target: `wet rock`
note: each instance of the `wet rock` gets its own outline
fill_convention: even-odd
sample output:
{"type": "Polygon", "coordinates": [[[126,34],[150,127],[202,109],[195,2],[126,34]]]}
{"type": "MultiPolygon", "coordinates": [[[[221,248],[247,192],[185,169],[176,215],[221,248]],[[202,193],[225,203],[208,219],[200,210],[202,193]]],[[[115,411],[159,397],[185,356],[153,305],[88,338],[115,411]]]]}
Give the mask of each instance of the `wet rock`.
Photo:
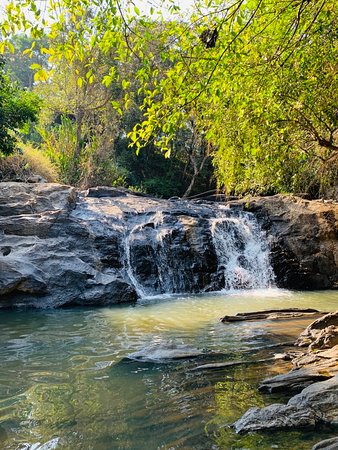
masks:
{"type": "Polygon", "coordinates": [[[324,202],[320,200],[310,201],[292,196],[274,195],[276,196],[256,198],[234,202],[234,205],[240,205],[246,210],[254,212],[259,218],[271,237],[271,260],[279,287],[293,289],[308,290],[338,288],[338,202],[324,202]]]}
{"type": "Polygon", "coordinates": [[[216,363],[211,363],[200,365],[191,369],[191,371],[215,370],[226,368],[229,368],[242,365],[242,366],[247,365],[251,365],[265,363],[269,362],[274,360],[276,358],[264,358],[266,359],[246,360],[231,361],[216,363]]]}
{"type": "Polygon", "coordinates": [[[204,355],[204,351],[198,349],[192,346],[183,344],[178,344],[170,342],[169,343],[157,344],[153,344],[146,347],[136,352],[129,354],[128,359],[150,362],[156,361],[159,362],[163,361],[164,362],[168,360],[187,359],[194,358],[199,356],[204,355]]]}
{"type": "Polygon", "coordinates": [[[338,345],[331,348],[326,350],[314,351],[310,351],[306,353],[302,353],[293,359],[293,364],[296,368],[303,367],[310,367],[321,371],[325,371],[323,370],[334,372],[338,371],[338,345]]]}
{"type": "Polygon", "coordinates": [[[337,450],[338,448],[338,437],[335,437],[330,439],[324,440],[318,443],[314,446],[313,445],[312,450],[337,450]]]}
{"type": "MultiPolygon", "coordinates": [[[[216,291],[226,288],[247,288],[268,286],[272,275],[268,260],[268,249],[260,228],[251,213],[240,211],[246,207],[239,203],[232,209],[221,204],[183,201],[179,200],[166,201],[132,194],[126,189],[103,187],[92,188],[86,193],[78,192],[72,187],[49,183],[9,183],[0,183],[0,293],[0,307],[52,307],[75,304],[103,305],[133,301],[140,296],[150,296],[165,293],[179,293],[216,291]],[[265,257],[259,258],[251,250],[253,245],[265,257]],[[258,272],[265,275],[261,278],[255,278],[258,272]]],[[[328,286],[333,286],[336,267],[329,250],[325,256],[321,249],[321,244],[314,238],[312,252],[303,255],[302,264],[315,270],[317,275],[324,269],[329,282],[328,286]],[[314,252],[320,253],[315,264],[312,260],[314,252]]],[[[327,221],[333,222],[332,213],[322,215],[323,233],[320,224],[316,228],[320,236],[327,234],[333,225],[325,225],[327,221]]],[[[290,201],[278,197],[274,200],[279,206],[275,208],[292,210],[292,224],[298,220],[295,209],[289,208],[290,201]]],[[[263,203],[267,214],[271,200],[256,204],[258,215],[263,217],[263,203]]],[[[291,251],[289,241],[285,240],[285,252],[291,251]]],[[[303,214],[305,206],[296,202],[299,211],[303,214]]],[[[335,238],[331,232],[332,243],[330,251],[335,249],[335,238]]],[[[306,214],[306,227],[311,228],[306,214]]],[[[276,230],[270,227],[273,237],[276,230]]],[[[333,209],[334,204],[326,206],[333,209]]]]}
{"type": "Polygon", "coordinates": [[[234,316],[225,316],[220,320],[224,323],[231,322],[246,321],[267,320],[286,319],[313,316],[320,314],[324,314],[315,309],[308,308],[308,309],[291,308],[287,309],[281,309],[269,310],[253,312],[242,313],[238,313],[234,316]]]}
{"type": "Polygon", "coordinates": [[[32,444],[24,443],[26,444],[20,444],[17,448],[16,446],[16,450],[53,450],[57,448],[59,446],[60,442],[60,438],[54,438],[43,444],[39,442],[32,444]]]}
{"type": "MultiPolygon", "coordinates": [[[[300,352],[293,358],[293,364],[295,368],[286,374],[280,375],[264,380],[260,385],[260,390],[264,392],[276,392],[280,391],[289,394],[301,390],[299,394],[292,396],[286,405],[275,404],[261,409],[257,408],[250,410],[240,419],[234,425],[237,432],[243,432],[270,429],[309,427],[315,427],[325,425],[338,426],[338,344],[328,349],[314,350],[310,344],[306,352],[300,352]]],[[[313,331],[331,330],[337,319],[337,313],[330,313],[310,324],[302,335],[309,337],[309,341],[318,338],[317,334],[313,335],[313,331]]]]}
{"type": "Polygon", "coordinates": [[[292,363],[294,367],[289,373],[263,380],[258,388],[263,392],[276,392],[280,391],[292,393],[299,391],[312,383],[330,378],[338,374],[338,357],[337,328],[335,324],[338,320],[338,314],[337,312],[327,314],[323,317],[316,320],[309,325],[296,341],[296,346],[308,347],[305,351],[298,350],[292,354],[292,363]]]}

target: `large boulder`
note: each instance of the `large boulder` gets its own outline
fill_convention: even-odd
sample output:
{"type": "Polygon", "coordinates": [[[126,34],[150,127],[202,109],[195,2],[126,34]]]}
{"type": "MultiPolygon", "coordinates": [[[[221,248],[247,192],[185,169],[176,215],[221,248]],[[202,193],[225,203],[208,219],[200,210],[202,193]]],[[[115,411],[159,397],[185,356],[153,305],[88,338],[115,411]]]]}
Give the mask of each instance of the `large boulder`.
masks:
{"type": "Polygon", "coordinates": [[[317,349],[330,348],[338,344],[338,311],[336,311],[316,320],[309,325],[300,336],[295,344],[301,347],[305,347],[310,346],[310,349],[317,349]]]}
{"type": "MultiPolygon", "coordinates": [[[[224,281],[223,272],[219,268],[210,224],[215,217],[214,207],[178,201],[172,202],[134,195],[124,189],[101,187],[91,189],[86,192],[78,192],[72,187],[49,183],[33,184],[8,182],[0,184],[0,307],[29,306],[40,307],[70,305],[103,305],[134,301],[140,296],[164,293],[209,291],[221,289],[224,281]]],[[[216,212],[222,209],[216,204],[216,212]]]]}
{"type": "Polygon", "coordinates": [[[276,281],[279,287],[293,289],[310,290],[334,288],[338,288],[338,202],[315,200],[311,201],[291,196],[276,195],[269,197],[255,198],[234,203],[241,206],[246,210],[254,212],[261,221],[271,238],[271,260],[276,277],[276,281]]]}
{"type": "MultiPolygon", "coordinates": [[[[120,241],[119,232],[113,229],[104,234],[104,238],[100,240],[100,233],[93,233],[89,223],[75,213],[79,200],[76,190],[72,187],[49,183],[33,184],[8,182],[10,183],[0,183],[0,307],[32,306],[37,307],[59,306],[72,304],[103,305],[137,300],[136,290],[129,280],[104,261],[108,249],[117,245],[115,241],[120,241]],[[99,251],[104,248],[103,255],[99,251]]],[[[108,254],[113,267],[121,263],[116,249],[108,254]]]]}

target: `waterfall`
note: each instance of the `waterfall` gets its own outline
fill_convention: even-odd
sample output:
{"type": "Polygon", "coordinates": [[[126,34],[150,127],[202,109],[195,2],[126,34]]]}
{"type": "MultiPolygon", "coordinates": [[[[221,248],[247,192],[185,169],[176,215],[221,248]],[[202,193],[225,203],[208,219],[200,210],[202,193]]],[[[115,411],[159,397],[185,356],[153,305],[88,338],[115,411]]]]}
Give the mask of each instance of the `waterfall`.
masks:
{"type": "Polygon", "coordinates": [[[266,288],[271,285],[273,278],[273,272],[269,260],[269,253],[266,238],[260,228],[253,214],[240,212],[237,217],[218,217],[210,220],[211,224],[211,231],[217,256],[218,268],[222,271],[224,278],[224,290],[243,289],[266,288]]]}
{"type": "Polygon", "coordinates": [[[175,211],[156,210],[150,214],[137,216],[127,229],[124,240],[124,265],[127,276],[141,298],[162,294],[209,292],[214,291],[240,289],[265,288],[272,284],[273,275],[269,260],[268,243],[253,214],[233,210],[217,205],[209,206],[194,206],[194,208],[175,211]]]}

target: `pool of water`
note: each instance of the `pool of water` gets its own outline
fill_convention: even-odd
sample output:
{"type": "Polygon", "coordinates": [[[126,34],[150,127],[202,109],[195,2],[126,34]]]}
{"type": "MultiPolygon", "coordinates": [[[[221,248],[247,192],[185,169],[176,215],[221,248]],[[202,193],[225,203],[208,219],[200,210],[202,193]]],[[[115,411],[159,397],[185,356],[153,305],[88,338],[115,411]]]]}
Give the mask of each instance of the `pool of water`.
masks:
{"type": "Polygon", "coordinates": [[[257,383],[268,375],[289,370],[288,363],[267,363],[245,364],[219,370],[196,371],[192,369],[203,363],[237,360],[249,361],[263,359],[273,355],[278,349],[265,349],[270,345],[292,341],[310,321],[305,319],[288,321],[246,322],[224,325],[218,319],[226,314],[272,308],[311,307],[326,311],[338,310],[338,293],[333,291],[304,293],[270,289],[214,295],[162,297],[144,300],[135,305],[105,308],[14,311],[0,311],[0,448],[11,450],[49,450],[54,449],[85,450],[222,449],[310,449],[315,442],[330,436],[330,432],[254,434],[247,436],[236,436],[228,426],[252,405],[260,406],[279,400],[287,400],[260,394],[257,390],[257,383]],[[199,358],[167,362],[144,362],[127,360],[126,356],[151,344],[169,343],[189,344],[206,351],[205,355],[199,358]]]}

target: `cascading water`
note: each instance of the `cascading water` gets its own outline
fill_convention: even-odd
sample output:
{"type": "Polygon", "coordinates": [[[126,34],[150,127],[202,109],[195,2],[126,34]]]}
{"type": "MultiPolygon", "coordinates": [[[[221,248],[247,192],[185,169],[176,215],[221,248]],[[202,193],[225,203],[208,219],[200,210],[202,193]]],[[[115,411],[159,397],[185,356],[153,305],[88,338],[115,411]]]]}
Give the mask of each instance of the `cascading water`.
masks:
{"type": "Polygon", "coordinates": [[[228,290],[239,289],[266,288],[271,285],[273,278],[273,272],[269,260],[269,255],[267,241],[256,220],[252,214],[243,212],[237,212],[237,217],[218,217],[210,220],[211,224],[211,231],[217,256],[219,270],[223,271],[224,279],[224,289],[228,290]]]}
{"type": "Polygon", "coordinates": [[[157,210],[146,216],[142,215],[136,218],[136,222],[129,227],[124,241],[125,253],[125,269],[130,280],[141,298],[155,295],[194,292],[204,292],[239,289],[265,288],[272,284],[273,274],[269,261],[268,246],[265,237],[252,213],[232,210],[223,206],[194,206],[193,210],[189,204],[189,209],[174,211],[157,210]]]}

